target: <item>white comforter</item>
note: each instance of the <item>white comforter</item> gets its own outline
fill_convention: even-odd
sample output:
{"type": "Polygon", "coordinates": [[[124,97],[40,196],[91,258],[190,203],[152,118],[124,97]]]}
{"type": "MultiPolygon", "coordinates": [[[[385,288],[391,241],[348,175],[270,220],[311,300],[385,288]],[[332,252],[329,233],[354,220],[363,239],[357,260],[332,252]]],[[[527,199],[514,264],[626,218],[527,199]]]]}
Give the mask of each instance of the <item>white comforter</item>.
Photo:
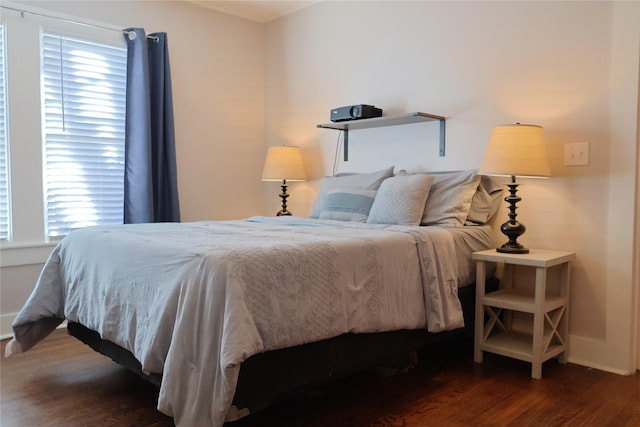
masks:
{"type": "Polygon", "coordinates": [[[146,372],[163,372],[158,409],[173,418],[178,426],[219,425],[242,415],[242,409],[231,406],[241,362],[255,353],[321,340],[349,332],[373,332],[426,327],[433,332],[464,326],[457,291],[458,281],[455,249],[451,232],[435,227],[384,226],[300,218],[277,218],[255,217],[245,221],[202,222],[177,224],[152,224],[89,228],[71,233],[52,251],[32,294],[14,322],[15,340],[24,352],[49,333],[65,318],[98,331],[102,337],[132,351],[146,372]]]}

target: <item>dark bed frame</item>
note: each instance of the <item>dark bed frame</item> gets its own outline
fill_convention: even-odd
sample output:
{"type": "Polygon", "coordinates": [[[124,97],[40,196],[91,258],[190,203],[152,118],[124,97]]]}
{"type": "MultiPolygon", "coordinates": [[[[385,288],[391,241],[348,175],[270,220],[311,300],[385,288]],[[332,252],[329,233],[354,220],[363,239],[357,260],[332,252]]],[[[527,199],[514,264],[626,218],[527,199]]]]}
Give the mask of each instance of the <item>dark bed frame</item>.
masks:
{"type": "MultiPolygon", "coordinates": [[[[466,328],[438,333],[430,333],[425,330],[403,330],[379,333],[359,334],[346,334],[318,342],[263,353],[252,356],[242,363],[233,404],[238,408],[248,408],[251,413],[255,413],[276,403],[365,369],[379,365],[445,339],[457,336],[472,339],[475,304],[475,285],[470,285],[459,289],[459,297],[462,304],[466,328]]],[[[155,373],[148,375],[142,372],[141,366],[132,353],[109,341],[101,339],[98,333],[78,323],[69,322],[67,327],[70,334],[99,352],[111,358],[117,363],[126,367],[153,384],[160,387],[161,373],[155,373]]],[[[498,280],[493,278],[487,281],[487,289],[498,289],[498,280]]]]}

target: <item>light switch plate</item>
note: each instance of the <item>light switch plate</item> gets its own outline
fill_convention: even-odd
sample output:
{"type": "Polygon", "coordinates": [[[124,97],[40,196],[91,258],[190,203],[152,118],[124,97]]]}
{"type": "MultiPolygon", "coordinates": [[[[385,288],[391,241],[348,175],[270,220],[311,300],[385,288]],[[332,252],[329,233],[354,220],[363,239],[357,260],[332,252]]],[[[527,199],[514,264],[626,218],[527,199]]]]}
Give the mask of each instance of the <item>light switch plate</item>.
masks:
{"type": "Polygon", "coordinates": [[[564,157],[564,166],[584,166],[589,165],[589,142],[579,142],[577,143],[569,143],[565,144],[564,157]]]}

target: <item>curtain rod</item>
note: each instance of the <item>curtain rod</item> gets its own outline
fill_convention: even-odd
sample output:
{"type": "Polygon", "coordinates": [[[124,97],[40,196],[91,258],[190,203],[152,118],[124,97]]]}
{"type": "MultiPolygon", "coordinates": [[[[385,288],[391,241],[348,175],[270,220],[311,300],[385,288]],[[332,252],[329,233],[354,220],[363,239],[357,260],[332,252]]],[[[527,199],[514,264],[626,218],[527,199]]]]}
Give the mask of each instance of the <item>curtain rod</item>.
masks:
{"type": "MultiPolygon", "coordinates": [[[[1,5],[0,4],[0,8],[11,10],[20,13],[23,18],[25,13],[33,15],[57,20],[68,23],[90,27],[97,28],[109,31],[115,31],[120,32],[127,35],[130,40],[134,40],[137,36],[135,32],[131,31],[121,30],[104,26],[78,21],[70,19],[62,18],[37,12],[27,11],[7,6],[1,5]]],[[[157,43],[160,37],[147,35],[146,38],[152,40],[157,43]]]]}

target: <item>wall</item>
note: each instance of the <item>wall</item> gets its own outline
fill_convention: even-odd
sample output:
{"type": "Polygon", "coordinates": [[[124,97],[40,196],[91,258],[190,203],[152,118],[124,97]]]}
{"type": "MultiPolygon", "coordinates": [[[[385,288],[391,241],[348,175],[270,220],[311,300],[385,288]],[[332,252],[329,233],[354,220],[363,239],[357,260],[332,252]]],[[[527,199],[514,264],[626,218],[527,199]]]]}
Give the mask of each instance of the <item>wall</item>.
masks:
{"type": "MultiPolygon", "coordinates": [[[[142,27],[148,32],[165,31],[168,35],[173,86],[179,189],[182,217],[183,221],[241,218],[263,212],[264,185],[260,180],[265,151],[264,129],[264,25],[178,1],[151,2],[147,1],[29,2],[3,2],[3,5],[20,6],[54,15],[59,14],[79,20],[117,28],[142,27]]],[[[42,197],[38,194],[27,194],[42,183],[37,106],[39,100],[35,98],[36,108],[14,114],[10,144],[14,153],[12,168],[16,175],[13,184],[14,197],[31,199],[13,215],[20,228],[16,234],[16,241],[2,247],[2,262],[0,292],[0,336],[8,335],[13,318],[28,296],[52,245],[44,241],[42,221],[42,197]]],[[[15,60],[10,79],[22,78],[25,61],[29,61],[24,38],[17,34],[7,34],[15,60]]],[[[36,50],[30,61],[35,63],[35,70],[40,57],[36,50]]],[[[14,99],[15,105],[26,95],[22,92],[14,99]]],[[[34,97],[37,97],[38,83],[34,85],[34,97]]]]}
{"type": "MultiPolygon", "coordinates": [[[[323,2],[267,25],[266,70],[266,108],[267,145],[275,145],[284,142],[302,146],[309,175],[316,179],[332,172],[337,132],[315,128],[317,123],[328,122],[330,108],[357,103],[375,104],[389,115],[419,111],[447,116],[447,156],[437,157],[437,145],[427,125],[412,125],[350,134],[351,161],[338,163],[338,171],[364,171],[391,165],[407,169],[448,170],[479,167],[493,125],[518,122],[539,124],[545,128],[553,175],[550,180],[521,180],[519,218],[529,229],[520,242],[534,248],[577,251],[577,259],[573,266],[570,323],[570,361],[622,373],[634,371],[636,364],[633,269],[633,227],[636,195],[640,5],[636,2],[323,2]],[[564,143],[589,141],[590,165],[581,167],[563,166],[564,143]]],[[[315,195],[317,182],[291,185],[290,207],[295,214],[306,215],[315,195]]],[[[275,191],[266,194],[266,203],[276,210],[275,191]]]]}

